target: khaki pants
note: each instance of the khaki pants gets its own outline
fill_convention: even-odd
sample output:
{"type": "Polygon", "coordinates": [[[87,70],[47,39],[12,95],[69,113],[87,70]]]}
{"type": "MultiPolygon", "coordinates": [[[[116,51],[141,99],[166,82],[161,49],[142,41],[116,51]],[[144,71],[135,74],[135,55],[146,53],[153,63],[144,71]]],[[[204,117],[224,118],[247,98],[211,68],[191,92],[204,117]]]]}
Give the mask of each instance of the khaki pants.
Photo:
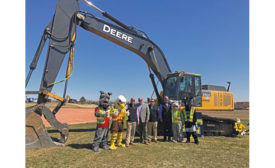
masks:
{"type": "Polygon", "coordinates": [[[135,134],[136,128],[136,122],[127,122],[127,129],[126,140],[126,144],[133,143],[134,141],[135,134]]]}
{"type": "Polygon", "coordinates": [[[148,138],[150,142],[152,138],[152,136],[154,140],[157,141],[157,130],[158,122],[157,121],[155,122],[149,122],[148,127],[148,138]],[[152,129],[153,130],[153,137],[152,135],[152,129]]]}

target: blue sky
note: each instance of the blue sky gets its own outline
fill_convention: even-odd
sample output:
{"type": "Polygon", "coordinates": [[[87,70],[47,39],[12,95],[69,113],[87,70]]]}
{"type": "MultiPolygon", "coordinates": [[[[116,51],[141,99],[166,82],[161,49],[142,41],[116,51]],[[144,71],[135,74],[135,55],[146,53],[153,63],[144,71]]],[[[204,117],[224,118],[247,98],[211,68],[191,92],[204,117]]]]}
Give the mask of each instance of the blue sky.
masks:
{"type": "MultiPolygon", "coordinates": [[[[249,4],[248,0],[178,0],[170,1],[166,0],[152,1],[138,0],[134,1],[124,0],[109,1],[105,0],[93,0],[92,2],[103,10],[106,11],[128,25],[130,25],[144,31],[163,51],[172,70],[183,71],[202,74],[202,84],[209,84],[226,86],[226,81],[231,81],[232,84],[230,89],[234,95],[235,101],[249,101],[249,4]]],[[[78,99],[82,96],[88,99],[98,100],[100,90],[113,92],[112,100],[120,94],[124,95],[129,100],[130,97],[141,97],[146,98],[151,96],[153,89],[146,64],[139,56],[83,29],[78,27],[74,57],[75,57],[75,66],[73,74],[69,81],[67,94],[74,98],[78,99]]],[[[33,57],[45,27],[51,19],[54,13],[57,0],[26,0],[26,73],[28,73],[29,65],[33,57]]],[[[27,90],[38,90],[39,88],[46,56],[47,47],[46,44],[37,67],[28,85],[27,90]]],[[[101,18],[103,18],[99,13],[85,5],[81,0],[80,5],[81,10],[87,11],[101,18]]],[[[65,71],[68,56],[67,55],[56,80],[64,79],[65,71]]],[[[58,95],[63,95],[64,82],[56,85],[52,92],[58,95]]]]}

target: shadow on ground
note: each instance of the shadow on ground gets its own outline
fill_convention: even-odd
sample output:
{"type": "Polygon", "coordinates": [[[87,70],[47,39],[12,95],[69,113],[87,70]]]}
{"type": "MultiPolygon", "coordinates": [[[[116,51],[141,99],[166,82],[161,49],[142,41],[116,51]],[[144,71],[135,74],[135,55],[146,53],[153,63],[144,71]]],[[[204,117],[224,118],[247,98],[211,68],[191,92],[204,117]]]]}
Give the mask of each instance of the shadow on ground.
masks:
{"type": "MultiPolygon", "coordinates": [[[[69,132],[92,132],[96,130],[97,129],[94,128],[90,129],[69,129],[69,132]]],[[[57,130],[48,130],[48,133],[59,133],[59,131],[57,130]]]]}
{"type": "Polygon", "coordinates": [[[75,149],[92,149],[92,144],[68,144],[70,145],[66,145],[68,146],[75,149]]]}

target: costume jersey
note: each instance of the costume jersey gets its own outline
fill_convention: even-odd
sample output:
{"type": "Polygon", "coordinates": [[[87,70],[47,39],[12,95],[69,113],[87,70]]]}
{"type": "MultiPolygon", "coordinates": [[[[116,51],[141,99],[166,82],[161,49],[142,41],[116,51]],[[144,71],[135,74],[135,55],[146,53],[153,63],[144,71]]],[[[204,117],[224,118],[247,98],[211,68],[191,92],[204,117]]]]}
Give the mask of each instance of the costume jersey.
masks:
{"type": "MultiPolygon", "coordinates": [[[[108,117],[105,117],[104,120],[103,125],[102,123],[98,121],[97,123],[97,127],[102,128],[109,128],[109,120],[110,112],[108,111],[106,111],[108,115],[108,117]]],[[[95,112],[100,112],[100,110],[101,110],[105,111],[103,109],[99,109],[98,106],[95,110],[95,112]]],[[[97,120],[100,120],[98,118],[100,117],[97,117],[97,120]]]]}

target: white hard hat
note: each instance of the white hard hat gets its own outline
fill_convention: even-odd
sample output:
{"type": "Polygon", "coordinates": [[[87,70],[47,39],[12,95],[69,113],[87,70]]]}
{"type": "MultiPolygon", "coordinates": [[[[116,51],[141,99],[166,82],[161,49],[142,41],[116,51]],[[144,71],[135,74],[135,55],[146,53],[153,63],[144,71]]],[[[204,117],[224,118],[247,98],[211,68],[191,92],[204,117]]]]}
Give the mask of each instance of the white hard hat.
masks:
{"type": "Polygon", "coordinates": [[[126,99],[123,95],[119,95],[116,101],[124,104],[126,103],[126,99]]]}
{"type": "Polygon", "coordinates": [[[179,107],[179,105],[176,101],[175,103],[174,101],[173,106],[175,106],[179,107]]]}
{"type": "Polygon", "coordinates": [[[237,123],[241,123],[241,122],[240,118],[237,118],[237,123]]]}

